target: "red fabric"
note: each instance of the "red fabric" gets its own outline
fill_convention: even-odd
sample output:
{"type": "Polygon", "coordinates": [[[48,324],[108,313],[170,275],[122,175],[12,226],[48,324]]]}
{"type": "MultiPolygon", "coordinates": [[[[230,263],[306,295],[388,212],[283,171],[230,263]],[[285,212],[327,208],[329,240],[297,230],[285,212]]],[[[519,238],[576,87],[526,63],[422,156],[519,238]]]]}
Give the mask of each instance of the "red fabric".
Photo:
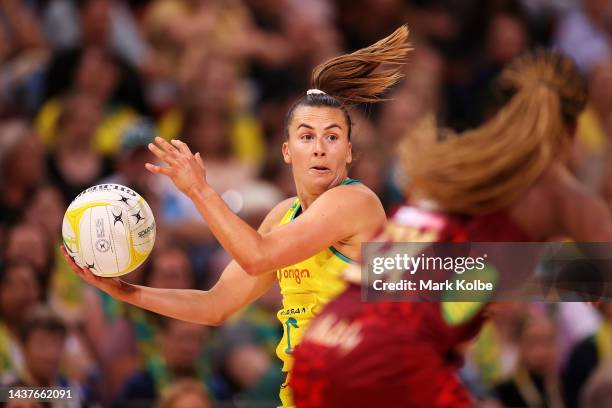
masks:
{"type": "MultiPolygon", "coordinates": [[[[440,311],[440,304],[419,302],[393,303],[389,302],[365,303],[361,301],[361,288],[352,284],[343,294],[329,304],[319,316],[313,320],[308,331],[329,336],[333,344],[306,336],[294,352],[295,359],[290,382],[297,408],[356,407],[398,407],[459,408],[472,406],[470,395],[457,377],[456,370],[462,363],[455,352],[460,344],[473,338],[478,332],[484,319],[480,314],[462,325],[451,327],[445,324],[440,311]],[[358,328],[356,345],[349,350],[333,343],[334,333],[340,326],[358,328]],[[326,317],[327,321],[342,322],[326,331],[316,330],[318,324],[326,317]]],[[[397,225],[427,230],[436,229],[440,241],[500,242],[529,241],[527,237],[504,212],[473,218],[462,218],[424,211],[411,207],[402,207],[392,221],[397,225]]]]}

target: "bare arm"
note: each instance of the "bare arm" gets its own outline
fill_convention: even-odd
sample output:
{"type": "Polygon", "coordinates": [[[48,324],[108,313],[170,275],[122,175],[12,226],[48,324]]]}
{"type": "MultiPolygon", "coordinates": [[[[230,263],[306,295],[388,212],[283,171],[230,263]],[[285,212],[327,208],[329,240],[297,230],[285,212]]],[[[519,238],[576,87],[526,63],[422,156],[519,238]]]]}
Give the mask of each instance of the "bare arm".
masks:
{"type": "Polygon", "coordinates": [[[361,240],[365,240],[375,232],[377,226],[382,225],[384,218],[374,223],[376,212],[376,199],[356,186],[341,186],[326,192],[311,205],[308,210],[290,223],[285,224],[270,232],[262,234],[253,229],[230,210],[219,196],[210,189],[194,192],[192,198],[198,210],[207,221],[210,228],[221,244],[242,266],[249,275],[256,275],[301,261],[340,241],[366,230],[370,233],[362,233],[361,240]]]}
{"type": "MultiPolygon", "coordinates": [[[[209,291],[194,290],[154,288],[130,284],[116,278],[104,278],[94,275],[88,269],[80,268],[67,253],[63,247],[64,256],[73,270],[87,282],[108,293],[113,297],[141,308],[173,318],[206,325],[218,325],[223,323],[225,319],[238,310],[263,295],[272,285],[276,278],[273,272],[254,277],[249,275],[234,261],[230,262],[215,285],[209,291]]],[[[277,224],[284,209],[289,205],[285,202],[280,204],[266,217],[260,228],[260,232],[267,232],[277,224]]]]}
{"type": "Polygon", "coordinates": [[[296,220],[266,233],[257,232],[230,210],[220,196],[210,188],[205,179],[205,168],[199,154],[193,155],[187,146],[179,141],[173,141],[172,145],[160,138],[155,139],[162,149],[150,144],[151,151],[170,166],[166,168],[147,164],[150,171],[170,177],[177,187],[191,198],[200,213],[219,242],[243,268],[250,275],[255,275],[300,261],[338,242],[353,238],[359,242],[369,239],[386,220],[384,212],[377,197],[364,186],[342,186],[329,190],[323,194],[296,220]]]}
{"type": "Polygon", "coordinates": [[[271,287],[276,276],[271,273],[254,277],[248,275],[233,261],[227,266],[217,284],[210,291],[204,291],[192,289],[171,289],[155,288],[130,284],[116,278],[105,278],[97,276],[75,264],[68,254],[64,253],[66,259],[74,271],[87,282],[109,294],[114,298],[144,309],[176,319],[207,325],[220,325],[232,314],[241,308],[257,299],[271,287]]]}
{"type": "Polygon", "coordinates": [[[559,183],[560,187],[556,192],[555,197],[560,205],[559,218],[559,223],[563,226],[564,232],[578,242],[612,242],[612,217],[608,208],[602,198],[590,192],[583,186],[570,174],[565,170],[559,170],[556,175],[561,182],[559,183]]]}

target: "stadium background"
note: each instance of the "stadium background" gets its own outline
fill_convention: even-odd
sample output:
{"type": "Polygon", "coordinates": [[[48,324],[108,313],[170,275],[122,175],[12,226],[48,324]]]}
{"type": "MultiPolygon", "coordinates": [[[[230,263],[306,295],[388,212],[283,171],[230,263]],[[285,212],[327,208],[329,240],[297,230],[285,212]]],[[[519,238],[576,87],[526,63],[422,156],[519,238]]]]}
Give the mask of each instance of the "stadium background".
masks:
{"type": "MultiPolygon", "coordinates": [[[[205,159],[209,181],[235,211],[255,226],[278,201],[295,193],[291,173],[280,157],[285,111],[308,88],[311,69],[324,59],[368,45],[408,22],[415,51],[405,69],[406,78],[391,94],[392,101],[354,110],[353,146],[358,155],[349,175],[364,182],[379,195],[389,215],[401,201],[409,182],[403,177],[395,146],[426,114],[434,113],[441,125],[461,130],[477,125],[496,111],[495,77],[510,60],[530,48],[555,46],[574,58],[587,79],[590,103],[580,120],[571,168],[589,189],[599,192],[612,206],[612,1],[604,0],[353,0],[131,0],[0,0],[0,377],[3,384],[31,384],[28,372],[46,373],[51,382],[79,386],[89,405],[114,406],[176,406],[177,395],[194,397],[193,406],[273,406],[282,377],[274,349],[282,331],[274,316],[280,301],[277,288],[221,327],[209,328],[160,318],[117,302],[80,281],[59,258],[61,220],[67,204],[84,188],[103,181],[129,185],[145,197],[156,214],[158,242],[148,265],[125,277],[132,282],[161,287],[206,289],[213,284],[228,260],[193,207],[171,184],[144,171],[143,163],[151,159],[145,147],[155,134],[184,140],[205,159]]],[[[605,305],[596,310],[579,302],[550,305],[520,303],[509,306],[485,327],[478,341],[468,347],[462,376],[485,406],[501,406],[519,390],[524,372],[531,373],[537,397],[554,389],[567,406],[575,406],[582,389],[612,388],[611,374],[604,361],[612,355],[612,310],[605,305]],[[587,386],[581,378],[595,372],[587,386]]]]}

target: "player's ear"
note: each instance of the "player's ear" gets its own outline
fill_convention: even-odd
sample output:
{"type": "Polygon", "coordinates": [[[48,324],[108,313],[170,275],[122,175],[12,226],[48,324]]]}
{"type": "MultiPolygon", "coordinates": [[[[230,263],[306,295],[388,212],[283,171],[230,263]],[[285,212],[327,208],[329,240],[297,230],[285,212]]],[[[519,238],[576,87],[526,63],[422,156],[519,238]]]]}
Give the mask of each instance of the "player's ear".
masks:
{"type": "Polygon", "coordinates": [[[348,142],[348,149],[347,153],[346,162],[347,165],[351,163],[352,163],[353,158],[352,155],[352,143],[350,142],[348,142]]]}
{"type": "Polygon", "coordinates": [[[291,162],[291,158],[288,142],[284,142],[282,146],[282,150],[283,158],[285,163],[290,164],[291,162]]]}

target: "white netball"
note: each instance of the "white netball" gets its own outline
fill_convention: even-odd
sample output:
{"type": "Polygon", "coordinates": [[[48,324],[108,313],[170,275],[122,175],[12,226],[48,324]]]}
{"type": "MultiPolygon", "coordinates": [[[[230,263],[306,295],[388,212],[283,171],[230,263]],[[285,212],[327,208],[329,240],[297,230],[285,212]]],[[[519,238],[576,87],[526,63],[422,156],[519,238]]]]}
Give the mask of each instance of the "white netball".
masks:
{"type": "Polygon", "coordinates": [[[149,206],[141,196],[130,188],[116,184],[100,184],[89,188],[78,195],[69,206],[64,216],[62,228],[62,238],[67,251],[79,266],[89,268],[93,274],[104,277],[117,277],[131,272],[144,262],[153,248],[156,235],[156,226],[153,214],[149,206]]]}

